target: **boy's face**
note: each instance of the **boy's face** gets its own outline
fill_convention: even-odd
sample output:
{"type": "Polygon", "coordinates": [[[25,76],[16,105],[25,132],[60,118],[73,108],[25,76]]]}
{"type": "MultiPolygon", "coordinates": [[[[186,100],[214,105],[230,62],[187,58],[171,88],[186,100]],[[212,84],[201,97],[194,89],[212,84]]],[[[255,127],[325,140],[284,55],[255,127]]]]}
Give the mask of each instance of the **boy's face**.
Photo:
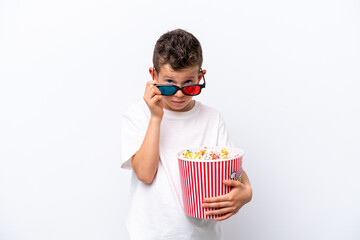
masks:
{"type": "MultiPolygon", "coordinates": [[[[192,67],[188,68],[178,71],[174,71],[168,63],[160,67],[160,71],[155,71],[154,79],[158,81],[158,84],[173,84],[180,87],[190,84],[197,84],[201,81],[202,75],[199,71],[199,67],[197,66],[192,67]]],[[[162,101],[165,109],[173,111],[187,111],[191,110],[195,103],[192,99],[192,96],[183,95],[182,91],[178,90],[174,95],[170,96],[162,96],[162,101]]],[[[153,68],[149,68],[150,71],[151,77],[153,73],[153,68]]],[[[206,72],[206,70],[203,70],[204,75],[206,72]]]]}

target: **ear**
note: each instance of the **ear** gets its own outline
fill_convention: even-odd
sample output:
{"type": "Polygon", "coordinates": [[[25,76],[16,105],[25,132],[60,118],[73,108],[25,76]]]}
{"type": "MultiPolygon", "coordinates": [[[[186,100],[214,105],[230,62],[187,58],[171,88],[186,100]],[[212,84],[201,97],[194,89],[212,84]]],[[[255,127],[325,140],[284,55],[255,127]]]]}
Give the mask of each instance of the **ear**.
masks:
{"type": "MultiPolygon", "coordinates": [[[[201,80],[203,76],[201,72],[199,72],[198,79],[198,85],[201,80]]],[[[205,75],[207,71],[204,69],[202,70],[204,75],[205,75]]]]}
{"type": "MultiPolygon", "coordinates": [[[[149,73],[150,73],[152,80],[153,78],[154,68],[153,67],[149,67],[149,73]]],[[[155,79],[155,74],[154,77],[155,79]]]]}

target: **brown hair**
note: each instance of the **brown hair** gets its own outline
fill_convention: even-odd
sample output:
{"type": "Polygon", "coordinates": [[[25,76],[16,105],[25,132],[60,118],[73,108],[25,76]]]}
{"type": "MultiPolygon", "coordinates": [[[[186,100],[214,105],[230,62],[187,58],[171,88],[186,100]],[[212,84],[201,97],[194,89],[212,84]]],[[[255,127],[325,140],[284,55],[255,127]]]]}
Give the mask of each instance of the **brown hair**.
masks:
{"type": "Polygon", "coordinates": [[[157,41],[154,49],[153,58],[153,64],[155,68],[159,73],[160,67],[166,64],[169,64],[173,70],[181,70],[190,67],[198,66],[200,69],[203,61],[201,44],[195,36],[188,32],[184,30],[180,29],[175,29],[177,30],[170,31],[162,35],[157,41]]]}

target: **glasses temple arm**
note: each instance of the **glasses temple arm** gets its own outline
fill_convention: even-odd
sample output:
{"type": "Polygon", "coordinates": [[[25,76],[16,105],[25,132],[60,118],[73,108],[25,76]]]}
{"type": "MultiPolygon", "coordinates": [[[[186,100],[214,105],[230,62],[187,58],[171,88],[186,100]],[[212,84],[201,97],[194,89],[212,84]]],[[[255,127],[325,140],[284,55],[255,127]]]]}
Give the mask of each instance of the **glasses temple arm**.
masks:
{"type": "Polygon", "coordinates": [[[204,82],[202,85],[203,85],[203,88],[205,88],[206,83],[204,74],[202,68],[200,68],[200,71],[202,74],[204,82]]]}

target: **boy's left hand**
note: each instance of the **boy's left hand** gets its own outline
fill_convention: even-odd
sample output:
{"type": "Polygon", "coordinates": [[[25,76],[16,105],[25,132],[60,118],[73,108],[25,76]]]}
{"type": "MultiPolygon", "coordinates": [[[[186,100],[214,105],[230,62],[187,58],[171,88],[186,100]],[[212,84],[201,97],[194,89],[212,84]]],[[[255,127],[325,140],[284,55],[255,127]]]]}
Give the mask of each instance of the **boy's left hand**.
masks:
{"type": "Polygon", "coordinates": [[[215,208],[215,209],[207,211],[207,215],[215,215],[222,214],[224,215],[215,219],[217,221],[221,221],[227,219],[238,212],[240,208],[251,200],[252,196],[252,189],[248,178],[244,170],[243,172],[242,177],[242,182],[237,181],[233,180],[223,180],[223,184],[227,185],[232,187],[230,193],[220,196],[212,198],[205,198],[202,203],[203,208],[215,208]]]}

